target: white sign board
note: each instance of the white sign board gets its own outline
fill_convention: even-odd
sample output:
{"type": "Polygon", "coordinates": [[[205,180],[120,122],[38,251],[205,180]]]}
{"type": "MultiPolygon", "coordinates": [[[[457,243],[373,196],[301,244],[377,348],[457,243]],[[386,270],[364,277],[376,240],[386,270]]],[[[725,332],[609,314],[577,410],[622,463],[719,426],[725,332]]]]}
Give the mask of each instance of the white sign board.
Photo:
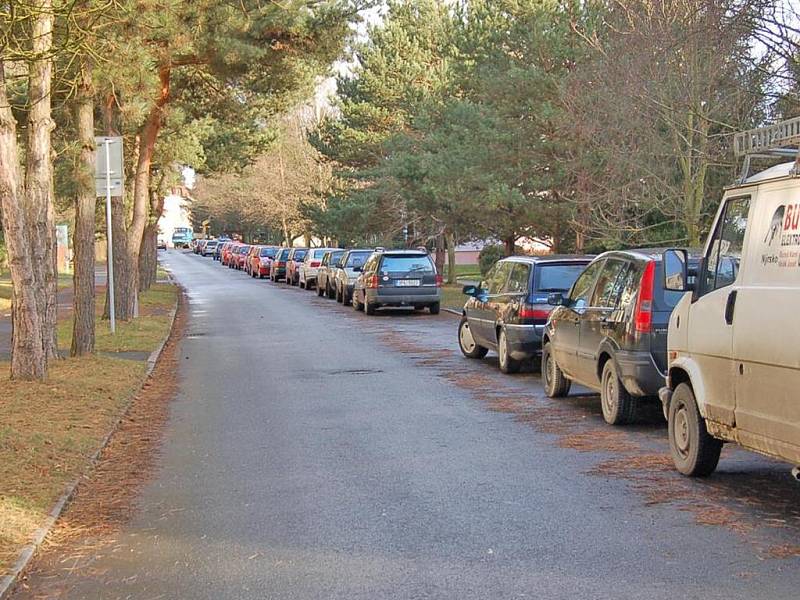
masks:
{"type": "Polygon", "coordinates": [[[108,137],[100,136],[95,138],[96,150],[95,172],[96,190],[96,196],[106,196],[108,182],[111,187],[111,196],[122,196],[124,185],[124,171],[123,142],[121,137],[108,137]],[[109,174],[110,182],[106,180],[109,174]]]}

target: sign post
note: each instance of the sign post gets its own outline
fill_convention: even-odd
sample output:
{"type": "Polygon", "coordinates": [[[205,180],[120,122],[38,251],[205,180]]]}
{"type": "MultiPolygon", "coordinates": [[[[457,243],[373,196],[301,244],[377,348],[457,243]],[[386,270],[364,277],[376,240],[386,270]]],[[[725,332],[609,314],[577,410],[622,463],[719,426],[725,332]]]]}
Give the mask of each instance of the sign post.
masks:
{"type": "Polygon", "coordinates": [[[113,238],[111,218],[111,195],[123,196],[123,175],[124,171],[122,137],[96,137],[95,142],[97,150],[95,175],[96,185],[96,195],[101,196],[105,195],[106,201],[107,247],[107,289],[109,304],[110,330],[113,335],[116,331],[113,260],[113,238]]]}

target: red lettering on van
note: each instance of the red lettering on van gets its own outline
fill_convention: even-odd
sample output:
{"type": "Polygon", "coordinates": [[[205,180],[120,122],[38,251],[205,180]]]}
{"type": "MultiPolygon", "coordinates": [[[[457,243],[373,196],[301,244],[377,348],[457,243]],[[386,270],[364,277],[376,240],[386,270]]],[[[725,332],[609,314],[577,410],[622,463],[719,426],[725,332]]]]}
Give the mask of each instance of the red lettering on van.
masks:
{"type": "Polygon", "coordinates": [[[783,227],[784,231],[789,229],[791,225],[792,220],[792,216],[794,205],[787,204],[786,207],[785,218],[783,227]]]}

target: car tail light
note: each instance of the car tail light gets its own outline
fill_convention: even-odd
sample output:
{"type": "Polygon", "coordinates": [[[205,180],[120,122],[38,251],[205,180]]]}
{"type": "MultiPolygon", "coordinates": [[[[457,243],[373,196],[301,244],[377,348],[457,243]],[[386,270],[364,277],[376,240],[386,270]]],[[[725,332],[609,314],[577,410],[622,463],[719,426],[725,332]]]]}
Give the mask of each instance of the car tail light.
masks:
{"type": "Polygon", "coordinates": [[[285,266],[285,263],[282,261],[277,261],[276,263],[277,267],[281,267],[285,266]]]}
{"type": "Polygon", "coordinates": [[[441,274],[436,274],[435,277],[435,283],[436,287],[441,287],[443,283],[443,278],[441,274]]]}
{"type": "Polygon", "coordinates": [[[320,266],[320,262],[318,261],[313,261],[310,263],[310,267],[318,267],[320,266]]]}
{"type": "Polygon", "coordinates": [[[529,319],[534,321],[538,321],[543,323],[546,322],[552,309],[550,307],[544,308],[544,307],[527,304],[524,304],[519,312],[519,317],[522,319],[529,319]]]}
{"type": "Polygon", "coordinates": [[[641,279],[639,291],[634,313],[635,332],[650,333],[652,324],[652,307],[655,273],[655,261],[649,261],[646,266],[641,279]]]}
{"type": "Polygon", "coordinates": [[[378,285],[379,279],[377,275],[374,275],[368,278],[366,287],[369,289],[377,289],[378,285]]]}

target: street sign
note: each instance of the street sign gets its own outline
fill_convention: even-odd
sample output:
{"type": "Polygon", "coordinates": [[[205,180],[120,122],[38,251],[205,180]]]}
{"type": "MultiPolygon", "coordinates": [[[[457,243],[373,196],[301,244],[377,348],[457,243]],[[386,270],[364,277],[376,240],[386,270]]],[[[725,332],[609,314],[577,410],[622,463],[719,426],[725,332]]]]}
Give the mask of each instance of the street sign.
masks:
{"type": "Polygon", "coordinates": [[[95,171],[96,191],[98,196],[105,196],[106,200],[107,273],[107,286],[109,303],[110,327],[111,333],[114,334],[116,329],[113,260],[113,233],[111,211],[111,196],[123,196],[123,185],[124,167],[122,137],[95,137],[96,149],[96,160],[95,171]]]}
{"type": "Polygon", "coordinates": [[[124,189],[124,169],[123,142],[121,137],[111,137],[100,136],[95,137],[96,151],[95,172],[96,196],[106,196],[108,191],[107,187],[110,179],[111,196],[122,196],[124,189]]]}

